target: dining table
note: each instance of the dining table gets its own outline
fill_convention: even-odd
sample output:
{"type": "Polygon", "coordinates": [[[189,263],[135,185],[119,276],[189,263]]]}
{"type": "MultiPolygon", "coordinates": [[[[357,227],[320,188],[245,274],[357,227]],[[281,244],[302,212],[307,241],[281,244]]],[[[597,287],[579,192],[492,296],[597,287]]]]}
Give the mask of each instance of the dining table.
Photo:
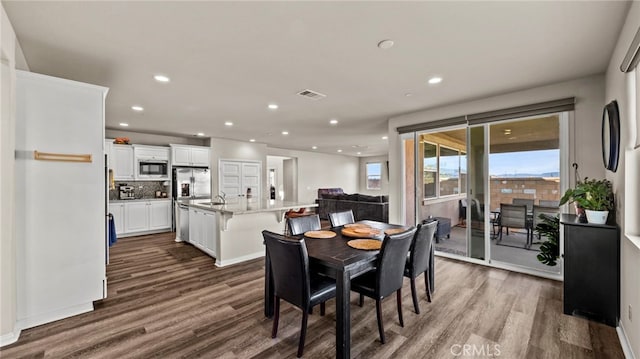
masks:
{"type": "MultiPolygon", "coordinates": [[[[347,242],[353,238],[342,234],[343,226],[329,229],[337,234],[332,238],[310,238],[303,235],[288,237],[292,239],[305,239],[310,266],[313,270],[336,280],[336,297],[335,301],[336,309],[336,358],[350,358],[350,346],[351,342],[350,331],[351,327],[350,308],[350,292],[352,279],[375,268],[379,250],[363,250],[350,247],[347,242]]],[[[269,256],[265,255],[265,276],[264,313],[266,317],[271,318],[274,313],[274,290],[272,284],[271,266],[269,256]]],[[[385,236],[384,231],[388,229],[409,228],[408,226],[365,220],[357,222],[379,230],[380,234],[367,237],[374,239],[383,240],[385,236]]],[[[435,287],[433,270],[429,270],[429,277],[432,293],[435,287]]],[[[430,268],[434,268],[434,255],[433,246],[430,255],[430,268]]]]}

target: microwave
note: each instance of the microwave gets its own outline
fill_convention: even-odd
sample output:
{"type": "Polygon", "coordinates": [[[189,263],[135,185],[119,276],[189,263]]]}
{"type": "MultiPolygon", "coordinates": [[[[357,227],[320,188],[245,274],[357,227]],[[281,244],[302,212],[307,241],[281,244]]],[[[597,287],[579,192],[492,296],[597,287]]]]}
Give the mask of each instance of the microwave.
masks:
{"type": "Polygon", "coordinates": [[[137,161],[138,165],[138,178],[143,179],[168,179],[168,161],[162,160],[150,160],[140,159],[137,161]]]}

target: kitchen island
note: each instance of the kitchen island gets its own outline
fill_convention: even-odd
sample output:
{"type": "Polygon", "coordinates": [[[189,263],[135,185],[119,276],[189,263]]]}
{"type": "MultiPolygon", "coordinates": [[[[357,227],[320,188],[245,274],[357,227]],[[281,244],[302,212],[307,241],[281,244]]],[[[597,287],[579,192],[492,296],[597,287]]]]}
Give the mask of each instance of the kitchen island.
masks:
{"type": "MultiPolygon", "coordinates": [[[[274,200],[266,200],[239,198],[227,200],[225,204],[217,204],[208,200],[187,200],[179,201],[179,205],[189,207],[188,216],[188,237],[181,239],[192,244],[206,253],[216,258],[215,265],[221,267],[264,256],[265,249],[261,232],[267,230],[278,233],[282,233],[284,229],[284,214],[291,209],[318,207],[316,203],[293,202],[274,200]]],[[[179,218],[177,223],[183,222],[185,218],[179,218]]]]}

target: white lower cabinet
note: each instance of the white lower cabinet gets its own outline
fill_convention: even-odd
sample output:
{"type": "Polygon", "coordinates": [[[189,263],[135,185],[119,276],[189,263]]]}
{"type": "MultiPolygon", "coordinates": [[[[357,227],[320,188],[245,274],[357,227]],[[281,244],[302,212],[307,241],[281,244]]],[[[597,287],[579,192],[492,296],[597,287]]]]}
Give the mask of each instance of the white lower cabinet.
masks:
{"type": "Polygon", "coordinates": [[[150,200],[148,201],[139,201],[109,204],[109,211],[113,214],[116,227],[116,233],[118,236],[134,234],[141,232],[162,230],[171,228],[172,217],[171,216],[171,200],[150,200]]]}
{"type": "Polygon", "coordinates": [[[206,253],[212,256],[216,257],[216,242],[217,213],[199,210],[191,208],[189,210],[189,242],[206,253]]]}

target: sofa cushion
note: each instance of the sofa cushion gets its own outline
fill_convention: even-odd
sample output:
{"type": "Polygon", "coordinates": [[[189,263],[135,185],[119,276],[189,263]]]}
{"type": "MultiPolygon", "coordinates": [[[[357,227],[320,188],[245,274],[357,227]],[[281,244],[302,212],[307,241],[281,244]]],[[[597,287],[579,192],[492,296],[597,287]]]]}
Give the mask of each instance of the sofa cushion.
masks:
{"type": "Polygon", "coordinates": [[[323,196],[328,195],[333,195],[340,194],[344,193],[342,188],[322,188],[318,189],[318,198],[326,198],[323,196]]]}

